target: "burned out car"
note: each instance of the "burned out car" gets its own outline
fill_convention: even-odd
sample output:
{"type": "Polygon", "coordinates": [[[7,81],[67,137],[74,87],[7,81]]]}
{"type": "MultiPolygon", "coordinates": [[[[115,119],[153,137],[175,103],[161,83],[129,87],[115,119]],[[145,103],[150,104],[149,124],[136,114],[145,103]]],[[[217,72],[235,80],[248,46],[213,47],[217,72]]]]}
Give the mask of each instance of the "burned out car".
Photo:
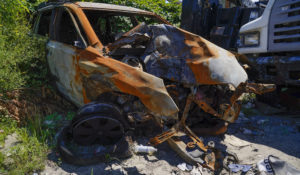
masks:
{"type": "MultiPolygon", "coordinates": [[[[240,109],[239,97],[246,92],[252,92],[260,94],[274,89],[273,85],[247,83],[247,74],[233,54],[213,44],[199,36],[173,26],[165,20],[151,12],[129,7],[98,3],[76,2],[77,3],[67,2],[63,3],[45,3],[39,7],[37,20],[34,26],[34,33],[41,37],[49,37],[47,44],[47,58],[50,71],[55,79],[58,90],[68,99],[80,108],[70,125],[64,129],[58,142],[59,150],[64,158],[74,163],[83,164],[99,161],[108,154],[119,154],[127,155],[130,146],[120,143],[128,143],[127,133],[142,124],[151,121],[158,126],[160,134],[150,139],[150,143],[156,145],[165,141],[189,163],[195,164],[199,163],[212,169],[217,167],[216,163],[217,155],[212,143],[206,146],[195,134],[220,134],[226,131],[228,123],[233,122],[237,119],[240,109]],[[92,154],[86,154],[87,149],[91,149],[92,154]],[[70,146],[73,142],[77,146],[70,146]]],[[[148,124],[141,129],[146,130],[153,128],[154,124],[148,124]]]]}

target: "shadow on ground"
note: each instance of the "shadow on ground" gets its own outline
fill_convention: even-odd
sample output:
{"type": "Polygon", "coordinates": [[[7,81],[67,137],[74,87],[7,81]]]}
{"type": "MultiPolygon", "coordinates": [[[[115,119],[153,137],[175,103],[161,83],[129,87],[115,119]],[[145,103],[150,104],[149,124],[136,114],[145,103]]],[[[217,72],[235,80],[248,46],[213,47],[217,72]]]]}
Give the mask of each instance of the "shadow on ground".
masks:
{"type": "MultiPolygon", "coordinates": [[[[143,154],[135,155],[128,159],[120,160],[116,158],[112,158],[112,161],[108,162],[99,162],[98,164],[87,166],[77,166],[69,164],[63,161],[59,157],[59,155],[53,152],[48,155],[49,162],[44,173],[52,174],[51,173],[71,174],[71,173],[83,175],[97,174],[106,175],[120,175],[126,174],[131,175],[154,174],[169,174],[172,172],[176,172],[180,171],[176,167],[178,164],[184,162],[168,145],[167,143],[163,143],[157,147],[158,151],[153,155],[147,155],[143,154]]],[[[143,137],[136,140],[137,144],[147,145],[148,141],[148,138],[143,137]]]]}
{"type": "Polygon", "coordinates": [[[298,130],[295,119],[290,118],[287,116],[282,115],[278,116],[254,115],[253,116],[245,117],[241,115],[236,123],[230,125],[227,134],[229,135],[233,135],[243,140],[253,143],[264,145],[278,150],[284,153],[295,157],[300,158],[300,147],[298,146],[300,142],[300,133],[298,130]]]}

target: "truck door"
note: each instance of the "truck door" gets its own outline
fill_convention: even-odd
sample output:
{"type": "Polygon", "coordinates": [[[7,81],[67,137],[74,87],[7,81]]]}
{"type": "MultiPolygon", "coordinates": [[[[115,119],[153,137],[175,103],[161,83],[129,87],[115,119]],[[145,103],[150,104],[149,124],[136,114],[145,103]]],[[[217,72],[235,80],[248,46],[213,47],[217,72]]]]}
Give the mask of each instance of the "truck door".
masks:
{"type": "Polygon", "coordinates": [[[78,65],[77,56],[83,49],[87,47],[86,41],[82,35],[75,16],[71,13],[71,11],[64,7],[56,8],[55,18],[53,22],[54,24],[54,34],[53,38],[47,44],[48,53],[47,58],[51,73],[55,76],[56,80],[56,84],[59,91],[76,105],[80,106],[84,104],[83,99],[82,83],[79,78],[76,72],[76,69],[78,65]]]}

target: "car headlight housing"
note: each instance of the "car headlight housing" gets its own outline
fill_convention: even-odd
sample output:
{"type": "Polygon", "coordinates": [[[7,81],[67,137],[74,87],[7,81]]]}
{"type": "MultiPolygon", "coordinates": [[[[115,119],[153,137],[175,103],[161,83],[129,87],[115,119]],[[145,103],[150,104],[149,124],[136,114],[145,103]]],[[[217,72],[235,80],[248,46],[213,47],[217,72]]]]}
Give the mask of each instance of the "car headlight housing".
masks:
{"type": "Polygon", "coordinates": [[[240,34],[240,36],[238,42],[238,46],[241,47],[254,47],[259,46],[260,42],[260,36],[259,32],[251,32],[253,33],[248,33],[240,34]]]}

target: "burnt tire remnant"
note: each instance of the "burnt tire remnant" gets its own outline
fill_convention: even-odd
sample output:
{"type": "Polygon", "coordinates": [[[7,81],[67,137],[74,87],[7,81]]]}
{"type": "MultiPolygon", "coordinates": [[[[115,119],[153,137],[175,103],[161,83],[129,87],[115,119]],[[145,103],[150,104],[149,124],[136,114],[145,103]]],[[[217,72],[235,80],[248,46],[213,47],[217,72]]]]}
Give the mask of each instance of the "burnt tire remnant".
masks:
{"type": "Polygon", "coordinates": [[[82,107],[72,121],[70,125],[66,126],[59,135],[57,145],[58,150],[61,156],[66,162],[78,165],[87,165],[92,164],[109,159],[110,156],[121,158],[126,158],[131,156],[131,137],[127,134],[123,124],[124,120],[122,120],[122,114],[118,108],[110,104],[100,103],[93,102],[82,107]]]}

